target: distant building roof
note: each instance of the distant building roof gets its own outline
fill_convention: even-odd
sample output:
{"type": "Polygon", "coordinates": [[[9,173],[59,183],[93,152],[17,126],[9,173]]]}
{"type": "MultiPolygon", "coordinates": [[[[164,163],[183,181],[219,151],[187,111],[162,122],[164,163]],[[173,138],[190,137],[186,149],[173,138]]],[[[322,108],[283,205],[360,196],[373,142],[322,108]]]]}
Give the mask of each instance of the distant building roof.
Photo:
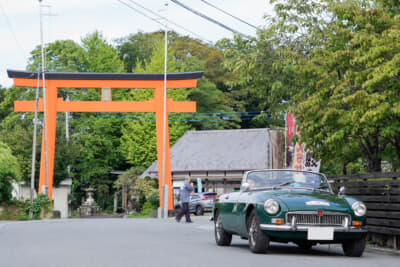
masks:
{"type": "MultiPolygon", "coordinates": [[[[266,168],[271,166],[269,162],[269,152],[271,141],[270,131],[280,131],[264,128],[262,129],[219,130],[203,131],[188,131],[170,148],[171,160],[171,172],[198,171],[225,171],[246,170],[266,168]]],[[[157,160],[142,174],[142,177],[148,176],[157,177],[158,172],[157,165],[157,160]]]]}

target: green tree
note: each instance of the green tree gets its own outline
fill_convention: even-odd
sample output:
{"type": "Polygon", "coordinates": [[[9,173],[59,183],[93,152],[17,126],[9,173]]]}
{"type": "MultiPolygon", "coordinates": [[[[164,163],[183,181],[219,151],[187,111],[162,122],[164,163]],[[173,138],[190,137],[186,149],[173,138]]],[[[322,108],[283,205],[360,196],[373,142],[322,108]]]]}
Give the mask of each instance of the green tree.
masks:
{"type": "Polygon", "coordinates": [[[124,205],[123,205],[126,209],[127,205],[127,202],[131,195],[138,192],[137,191],[133,190],[132,190],[139,177],[145,170],[145,168],[141,167],[131,167],[131,168],[120,175],[119,175],[117,180],[114,183],[114,187],[118,190],[122,192],[122,196],[124,205]]]}
{"type": "MultiPolygon", "coordinates": [[[[222,50],[215,46],[207,44],[187,36],[181,36],[174,32],[168,32],[168,50],[174,60],[174,70],[169,67],[169,71],[176,71],[180,72],[204,70],[204,75],[203,79],[199,81],[197,87],[185,90],[188,94],[188,100],[193,100],[197,102],[197,112],[206,114],[172,114],[170,120],[189,120],[188,124],[197,129],[214,129],[235,128],[239,127],[239,123],[238,116],[232,115],[232,111],[244,111],[237,108],[237,101],[234,100],[236,96],[229,91],[225,82],[232,74],[222,64],[224,57],[222,50]],[[229,116],[222,115],[222,112],[230,112],[229,116]],[[229,121],[221,119],[221,117],[229,118],[229,121]]],[[[153,53],[163,53],[163,44],[164,32],[159,31],[151,33],[140,33],[124,38],[118,40],[118,49],[120,54],[120,58],[124,61],[126,71],[142,72],[147,69],[146,64],[152,62],[151,58],[153,53]]],[[[151,63],[153,72],[163,72],[163,58],[162,56],[157,59],[157,63],[151,63]],[[159,66],[154,70],[154,65],[159,66]]]]}
{"type": "MultiPolygon", "coordinates": [[[[6,93],[6,89],[4,88],[0,85],[0,103],[2,103],[4,101],[6,93]]],[[[0,107],[0,125],[2,121],[8,114],[8,112],[4,110],[0,107]]]]}
{"type": "Polygon", "coordinates": [[[82,39],[82,47],[85,52],[84,55],[84,61],[86,64],[83,69],[89,72],[123,72],[123,62],[120,60],[118,52],[112,45],[107,42],[100,32],[96,31],[93,33],[88,35],[82,39]]]}
{"type": "MultiPolygon", "coordinates": [[[[133,121],[126,121],[122,128],[121,144],[119,149],[129,163],[135,166],[148,166],[157,158],[156,139],[156,132],[154,114],[143,115],[143,118],[138,117],[133,121]]],[[[138,62],[136,72],[162,73],[164,70],[164,43],[160,40],[153,51],[152,57],[143,65],[138,62]]],[[[187,123],[180,121],[169,120],[169,129],[170,145],[174,144],[190,127],[187,123]]],[[[154,96],[154,90],[144,89],[142,90],[131,90],[131,99],[137,101],[146,101],[154,96]]],[[[167,89],[167,97],[172,98],[176,101],[182,101],[187,99],[188,93],[186,89],[167,89]]],[[[175,72],[177,68],[177,63],[173,59],[172,53],[168,50],[167,61],[168,72],[175,72]]]]}
{"type": "Polygon", "coordinates": [[[344,1],[329,0],[316,2],[309,0],[290,0],[286,1],[272,1],[275,5],[276,16],[270,19],[272,27],[259,31],[257,39],[244,40],[237,37],[234,43],[224,44],[227,65],[237,76],[233,83],[249,89],[252,98],[245,101],[248,106],[253,102],[261,109],[292,111],[296,118],[301,134],[301,140],[324,162],[337,161],[345,172],[347,163],[354,162],[361,156],[368,171],[381,171],[381,159],[389,153],[389,147],[393,156],[399,132],[399,78],[399,45],[395,37],[399,35],[399,16],[378,1],[372,2],[354,0],[344,1]]]}
{"type": "Polygon", "coordinates": [[[196,105],[197,113],[194,114],[177,114],[172,119],[187,119],[189,124],[194,128],[198,130],[227,129],[236,128],[240,128],[240,117],[236,114],[231,106],[230,97],[226,96],[230,93],[224,93],[217,89],[216,85],[208,80],[206,77],[198,81],[197,87],[189,90],[188,100],[196,101],[196,105]],[[198,113],[205,113],[199,115],[198,113]]]}
{"type": "MultiPolygon", "coordinates": [[[[71,40],[58,40],[50,43],[46,46],[46,71],[53,72],[68,72],[85,71],[87,63],[83,61],[85,58],[85,52],[83,48],[78,44],[71,40]]],[[[41,47],[39,44],[31,53],[30,60],[29,58],[27,69],[31,71],[36,71],[40,70],[41,58],[41,47]]]]}
{"type": "MultiPolygon", "coordinates": [[[[0,123],[0,141],[6,144],[10,148],[17,159],[20,166],[20,174],[22,179],[26,182],[30,181],[32,154],[33,119],[34,113],[17,113],[13,112],[14,102],[16,100],[26,100],[34,98],[34,89],[17,87],[13,87],[5,90],[4,100],[0,104],[0,113],[7,114],[0,123]]],[[[39,159],[39,155],[40,150],[38,149],[37,159],[39,159]]],[[[40,138],[39,140],[38,148],[40,145],[40,138]]]]}
{"type": "Polygon", "coordinates": [[[20,172],[19,165],[17,159],[13,156],[11,151],[9,147],[4,143],[0,142],[0,203],[6,202],[11,199],[12,186],[11,184],[12,180],[16,180],[20,178],[20,172]]]}
{"type": "Polygon", "coordinates": [[[390,16],[378,5],[371,5],[362,1],[332,1],[329,5],[333,20],[324,30],[325,41],[321,46],[313,48],[306,61],[300,59],[297,63],[306,63],[296,66],[299,74],[298,79],[303,85],[303,90],[297,93],[293,99],[293,111],[299,123],[303,141],[322,158],[326,158],[334,152],[338,157],[343,155],[347,147],[358,147],[368,171],[381,171],[381,161],[388,148],[389,144],[395,144],[399,135],[400,119],[399,105],[400,101],[398,76],[400,72],[399,62],[400,46],[396,40],[400,33],[400,16],[390,16]]]}
{"type": "Polygon", "coordinates": [[[153,48],[156,41],[163,38],[163,32],[146,33],[140,32],[139,33],[133,34],[127,37],[118,39],[117,42],[117,48],[119,52],[120,58],[124,63],[125,72],[131,72],[138,67],[137,64],[144,65],[150,58],[152,54],[153,48]]]}

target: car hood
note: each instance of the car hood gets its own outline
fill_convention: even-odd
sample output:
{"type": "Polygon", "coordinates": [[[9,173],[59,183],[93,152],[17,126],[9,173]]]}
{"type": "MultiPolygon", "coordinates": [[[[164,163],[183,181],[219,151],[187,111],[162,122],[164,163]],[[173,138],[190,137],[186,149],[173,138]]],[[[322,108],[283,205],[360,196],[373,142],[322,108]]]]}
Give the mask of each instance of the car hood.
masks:
{"type": "Polygon", "coordinates": [[[286,205],[288,211],[303,210],[315,210],[317,209],[329,211],[344,212],[349,212],[350,208],[346,200],[346,199],[338,197],[336,195],[325,193],[306,191],[291,190],[289,191],[285,191],[275,192],[275,196],[282,204],[286,205]]]}

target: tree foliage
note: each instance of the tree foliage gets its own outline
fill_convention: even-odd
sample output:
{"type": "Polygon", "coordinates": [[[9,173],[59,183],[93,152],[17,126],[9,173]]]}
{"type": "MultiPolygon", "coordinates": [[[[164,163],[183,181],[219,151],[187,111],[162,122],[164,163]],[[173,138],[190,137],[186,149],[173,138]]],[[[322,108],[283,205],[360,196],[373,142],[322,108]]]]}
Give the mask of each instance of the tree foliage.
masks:
{"type": "Polygon", "coordinates": [[[0,203],[6,202],[11,199],[12,186],[11,184],[12,180],[16,180],[20,178],[20,167],[16,158],[12,154],[11,150],[8,146],[1,142],[0,143],[0,203]]]}
{"type": "Polygon", "coordinates": [[[226,60],[226,64],[237,76],[231,83],[249,92],[245,101],[248,106],[253,102],[260,107],[279,112],[288,110],[294,113],[301,133],[301,139],[314,154],[325,162],[335,161],[342,165],[342,171],[346,171],[346,165],[351,162],[357,162],[361,156],[368,171],[380,171],[382,158],[388,159],[394,168],[398,162],[399,155],[393,157],[399,134],[399,51],[399,15],[388,5],[388,1],[379,1],[373,2],[358,0],[345,1],[327,0],[323,1],[297,0],[272,1],[275,5],[276,17],[269,18],[273,26],[259,31],[258,38],[247,40],[237,37],[234,42],[224,42],[226,60]]]}

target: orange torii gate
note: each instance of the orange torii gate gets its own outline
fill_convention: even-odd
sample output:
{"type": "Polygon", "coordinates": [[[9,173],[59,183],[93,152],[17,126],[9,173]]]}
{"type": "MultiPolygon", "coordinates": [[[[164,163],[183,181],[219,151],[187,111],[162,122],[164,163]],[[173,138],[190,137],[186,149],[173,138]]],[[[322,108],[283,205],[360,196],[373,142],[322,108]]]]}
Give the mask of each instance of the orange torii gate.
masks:
{"type": "MultiPolygon", "coordinates": [[[[164,103],[163,99],[164,95],[164,73],[61,73],[45,73],[46,99],[46,121],[47,143],[48,169],[48,196],[52,200],[52,193],[56,128],[56,116],[57,112],[155,112],[156,117],[157,152],[159,180],[162,172],[162,153],[164,103]],[[65,101],[61,98],[58,98],[58,88],[106,88],[110,90],[110,97],[109,101],[85,101],[65,101]],[[112,101],[111,94],[111,90],[118,88],[132,88],[155,89],[155,97],[146,101],[112,101]]],[[[170,153],[168,123],[168,112],[196,112],[196,102],[190,101],[184,102],[167,99],[166,104],[166,117],[165,172],[165,184],[169,187],[168,205],[168,209],[173,209],[172,196],[172,185],[170,161],[170,153]]],[[[203,72],[197,71],[195,72],[171,73],[167,73],[167,88],[187,88],[196,87],[198,79],[202,77],[203,72]]],[[[33,72],[8,70],[8,76],[13,79],[15,86],[32,87],[37,87],[38,74],[33,72]]],[[[14,101],[14,111],[19,112],[35,112],[35,101],[14,101]]],[[[41,152],[41,160],[39,186],[39,193],[41,193],[43,184],[45,186],[45,154],[41,152]]],[[[39,101],[38,111],[43,112],[43,101],[41,97],[39,101]]],[[[160,207],[162,207],[162,185],[159,181],[160,197],[160,207]]],[[[42,152],[45,151],[44,144],[44,131],[42,137],[42,152]]],[[[38,86],[42,87],[42,78],[38,86]]]]}

